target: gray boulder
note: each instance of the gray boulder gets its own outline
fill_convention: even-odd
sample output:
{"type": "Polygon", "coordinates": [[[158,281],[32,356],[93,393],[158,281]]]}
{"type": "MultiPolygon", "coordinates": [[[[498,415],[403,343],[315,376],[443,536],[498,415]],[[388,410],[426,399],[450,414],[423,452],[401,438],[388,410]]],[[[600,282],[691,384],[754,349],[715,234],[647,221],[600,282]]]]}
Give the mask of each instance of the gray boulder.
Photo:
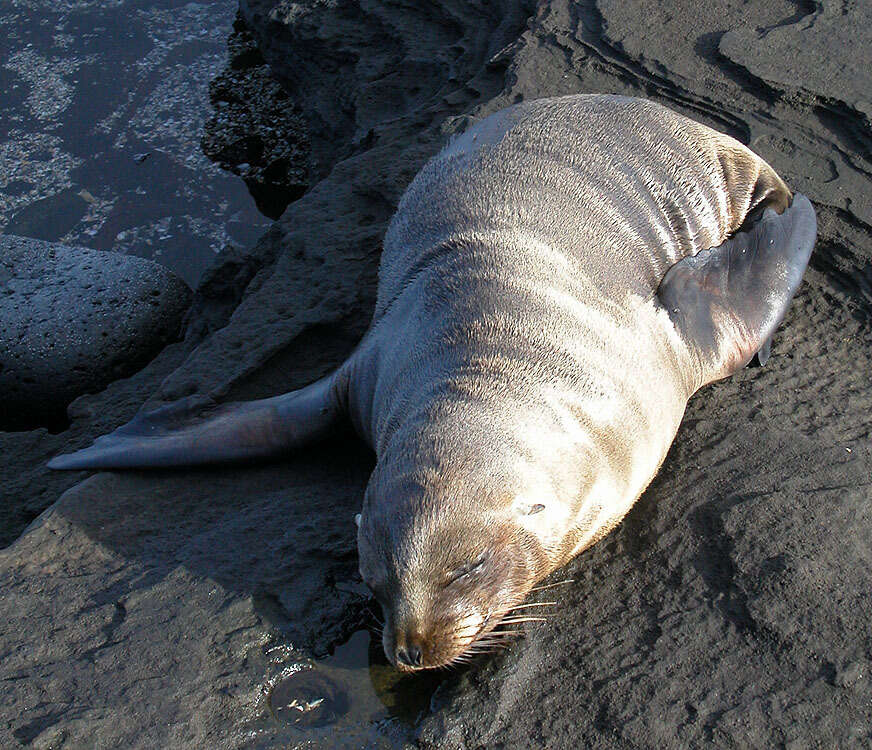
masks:
{"type": "Polygon", "coordinates": [[[0,392],[3,396],[0,412],[0,429],[14,429],[63,422],[66,405],[81,394],[102,390],[109,382],[136,372],[180,332],[182,318],[191,300],[188,287],[162,265],[141,258],[2,234],[0,238],[0,392]]]}

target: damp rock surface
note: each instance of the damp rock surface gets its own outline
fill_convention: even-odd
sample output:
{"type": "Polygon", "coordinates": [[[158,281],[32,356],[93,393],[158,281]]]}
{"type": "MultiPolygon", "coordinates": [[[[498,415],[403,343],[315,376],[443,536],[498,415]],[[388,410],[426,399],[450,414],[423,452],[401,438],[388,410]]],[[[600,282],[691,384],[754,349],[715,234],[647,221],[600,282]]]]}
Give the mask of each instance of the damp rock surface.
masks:
{"type": "Polygon", "coordinates": [[[8,235],[0,235],[0,393],[4,394],[0,408],[0,429],[19,429],[64,421],[66,406],[79,395],[101,391],[110,382],[136,372],[181,332],[182,318],[192,297],[186,285],[166,268],[154,262],[131,256],[64,245],[8,235]]]}
{"type": "MultiPolygon", "coordinates": [[[[854,40],[872,25],[868,4],[709,0],[634,4],[608,0],[485,3],[305,2],[242,0],[240,11],[262,55],[306,126],[309,187],[254,248],[225,254],[195,298],[186,341],[171,345],[136,375],[73,403],[70,430],[0,434],[0,516],[11,544],[0,555],[0,664],[0,744],[4,747],[304,747],[318,741],[270,713],[269,692],[302,663],[331,664],[330,679],[353,702],[356,694],[330,661],[349,637],[371,623],[368,599],[359,587],[353,522],[373,460],[349,434],[269,466],[94,475],[58,497],[80,477],[48,473],[42,466],[51,453],[72,450],[132,417],[138,407],[200,392],[226,400],[271,395],[308,383],[342,362],[366,327],[372,308],[381,238],[403,190],[426,159],[473,120],[519,100],[585,91],[647,96],[746,142],[816,204],[820,238],[801,288],[776,336],[769,362],[705,389],[692,399],[676,442],[656,480],[615,532],[556,574],[549,617],[503,654],[445,676],[421,717],[313,727],[335,747],[481,748],[868,747],[872,739],[872,614],[868,589],[872,497],[869,419],[872,402],[872,169],[863,91],[869,46],[854,40]]],[[[319,697],[278,693],[309,705],[319,697]]]]}

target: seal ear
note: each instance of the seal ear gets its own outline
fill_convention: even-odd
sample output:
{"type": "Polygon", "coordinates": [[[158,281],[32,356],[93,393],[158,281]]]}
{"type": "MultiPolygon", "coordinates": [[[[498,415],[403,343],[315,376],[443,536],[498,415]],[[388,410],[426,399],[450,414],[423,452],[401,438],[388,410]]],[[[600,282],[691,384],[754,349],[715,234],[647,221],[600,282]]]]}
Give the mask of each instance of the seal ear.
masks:
{"type": "Polygon", "coordinates": [[[806,268],[816,238],[816,216],[811,204],[805,196],[796,194],[791,205],[780,215],[769,208],[719,246],[682,259],[668,270],[659,287],[658,295],[678,331],[690,348],[698,354],[701,368],[701,385],[727,376],[744,366],[757,354],[761,365],[768,358],[771,336],[783,318],[806,268]]]}
{"type": "Polygon", "coordinates": [[[334,376],[328,376],[302,389],[276,397],[248,402],[217,405],[209,400],[190,398],[138,415],[131,422],[96,440],[92,446],[69,454],[57,456],[48,463],[49,468],[64,470],[176,466],[233,461],[277,455],[326,434],[341,412],[334,390],[334,376]]]}

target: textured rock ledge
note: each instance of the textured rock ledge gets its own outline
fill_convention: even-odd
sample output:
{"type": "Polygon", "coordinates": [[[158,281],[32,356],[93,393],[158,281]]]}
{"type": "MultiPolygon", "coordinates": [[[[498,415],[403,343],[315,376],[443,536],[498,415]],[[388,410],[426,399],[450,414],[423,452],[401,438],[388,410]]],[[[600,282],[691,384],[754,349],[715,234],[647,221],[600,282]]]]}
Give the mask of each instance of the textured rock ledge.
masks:
{"type": "MultiPolygon", "coordinates": [[[[837,117],[843,96],[793,54],[790,86],[775,68],[785,57],[765,40],[798,33],[824,14],[845,33],[870,26],[869,10],[857,3],[840,16],[824,6],[785,2],[714,3],[704,14],[691,0],[636,6],[611,0],[491,6],[446,2],[423,10],[401,3],[243,1],[242,14],[310,130],[312,186],[249,254],[231,256],[196,299],[186,342],[169,347],[144,371],[72,406],[76,417],[68,433],[0,436],[0,447],[19,484],[4,507],[27,498],[29,514],[53,501],[74,478],[49,476],[37,464],[53,451],[74,448],[130,417],[145,397],[168,399],[196,391],[234,398],[271,394],[308,382],[343,360],[365,326],[371,308],[381,235],[403,189],[422,162],[467,121],[519,99],[584,91],[647,95],[746,141],[817,204],[821,236],[806,280],[775,340],[770,364],[711,387],[695,397],[663,471],[616,532],[567,567],[553,615],[507,653],[445,678],[428,717],[414,729],[384,723],[330,735],[334,747],[417,745],[425,747],[866,747],[872,738],[872,611],[868,595],[872,459],[868,415],[872,401],[872,243],[868,138],[856,113],[837,117]],[[724,33],[754,28],[742,59],[724,33]]],[[[0,638],[3,746],[170,745],[176,747],[255,748],[304,743],[265,715],[261,692],[280,665],[270,662],[273,647],[285,647],[289,659],[322,654],[366,622],[365,601],[354,591],[356,556],[351,518],[371,462],[351,438],[339,438],[287,462],[244,470],[97,475],[70,492],[0,556],[0,616],[15,624],[0,638]]],[[[828,50],[835,65],[868,53],[847,43],[828,50]]]]}

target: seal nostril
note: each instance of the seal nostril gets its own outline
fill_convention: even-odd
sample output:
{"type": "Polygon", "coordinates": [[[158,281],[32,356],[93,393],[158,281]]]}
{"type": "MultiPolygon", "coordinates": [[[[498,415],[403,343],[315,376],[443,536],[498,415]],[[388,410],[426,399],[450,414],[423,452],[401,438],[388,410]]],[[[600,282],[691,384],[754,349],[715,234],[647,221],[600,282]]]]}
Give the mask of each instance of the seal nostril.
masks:
{"type": "Polygon", "coordinates": [[[422,653],[420,648],[416,645],[411,645],[408,649],[408,654],[411,664],[415,666],[420,666],[422,662],[422,653]]]}
{"type": "Polygon", "coordinates": [[[412,645],[407,648],[398,648],[396,654],[398,661],[408,666],[420,666],[422,662],[422,653],[420,648],[416,645],[412,645]]]}

